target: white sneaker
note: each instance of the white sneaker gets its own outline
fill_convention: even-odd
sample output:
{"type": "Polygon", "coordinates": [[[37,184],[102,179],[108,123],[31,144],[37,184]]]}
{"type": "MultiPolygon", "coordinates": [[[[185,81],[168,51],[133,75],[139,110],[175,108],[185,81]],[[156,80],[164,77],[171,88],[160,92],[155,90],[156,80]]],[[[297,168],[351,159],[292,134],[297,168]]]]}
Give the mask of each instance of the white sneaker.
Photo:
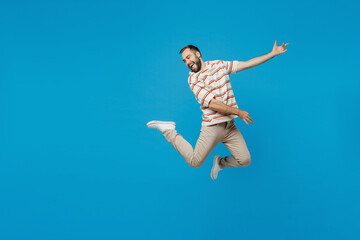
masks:
{"type": "Polygon", "coordinates": [[[213,180],[217,179],[218,173],[221,169],[222,170],[219,164],[220,164],[221,157],[218,155],[217,154],[214,158],[213,162],[213,166],[211,172],[211,177],[213,180]]]}
{"type": "Polygon", "coordinates": [[[166,130],[171,129],[175,129],[176,124],[175,122],[163,121],[151,121],[147,123],[147,127],[149,128],[153,128],[158,130],[162,132],[162,133],[166,130]]]}

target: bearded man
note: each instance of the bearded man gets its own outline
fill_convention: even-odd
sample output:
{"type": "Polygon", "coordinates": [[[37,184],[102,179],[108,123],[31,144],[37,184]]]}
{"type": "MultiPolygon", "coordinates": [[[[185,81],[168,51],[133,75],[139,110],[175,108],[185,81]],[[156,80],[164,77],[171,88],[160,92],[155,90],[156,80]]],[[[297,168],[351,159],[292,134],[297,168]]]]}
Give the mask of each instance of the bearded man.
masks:
{"type": "Polygon", "coordinates": [[[245,141],[242,135],[235,124],[234,119],[238,117],[244,121],[247,125],[254,122],[248,112],[238,108],[230,81],[229,75],[247,69],[254,67],[267,61],[274,57],[288,51],[285,48],[289,43],[277,47],[277,39],[271,52],[247,61],[225,61],[221,60],[209,61],[203,61],[202,56],[199,49],[192,45],[186,46],[180,50],[184,64],[190,69],[188,80],[189,87],[194,94],[197,101],[200,105],[203,113],[202,118],[201,132],[194,149],[175,129],[176,123],[165,121],[151,121],[147,123],[147,127],[156,129],[160,131],[171,145],[177,150],[189,165],[195,168],[200,167],[218,143],[223,143],[231,153],[231,155],[223,157],[216,155],[213,161],[213,166],[210,174],[212,179],[216,179],[220,170],[230,167],[245,167],[249,165],[251,161],[251,157],[245,141]]]}

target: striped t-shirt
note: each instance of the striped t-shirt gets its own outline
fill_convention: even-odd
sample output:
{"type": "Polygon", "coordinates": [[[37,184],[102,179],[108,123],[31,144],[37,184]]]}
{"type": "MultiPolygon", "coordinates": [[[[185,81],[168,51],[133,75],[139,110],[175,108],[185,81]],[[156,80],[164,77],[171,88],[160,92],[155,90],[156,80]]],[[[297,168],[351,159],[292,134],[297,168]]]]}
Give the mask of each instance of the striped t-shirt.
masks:
{"type": "Polygon", "coordinates": [[[230,83],[229,74],[235,73],[234,69],[238,69],[236,67],[239,61],[227,61],[217,60],[215,61],[209,61],[205,62],[205,69],[196,73],[190,71],[188,80],[189,86],[191,90],[194,94],[196,99],[201,105],[200,109],[201,109],[203,113],[202,118],[202,125],[205,126],[211,125],[223,122],[229,121],[237,117],[236,115],[225,114],[225,115],[214,111],[208,107],[210,100],[214,98],[224,103],[229,106],[237,108],[237,105],[232,88],[230,83]]]}

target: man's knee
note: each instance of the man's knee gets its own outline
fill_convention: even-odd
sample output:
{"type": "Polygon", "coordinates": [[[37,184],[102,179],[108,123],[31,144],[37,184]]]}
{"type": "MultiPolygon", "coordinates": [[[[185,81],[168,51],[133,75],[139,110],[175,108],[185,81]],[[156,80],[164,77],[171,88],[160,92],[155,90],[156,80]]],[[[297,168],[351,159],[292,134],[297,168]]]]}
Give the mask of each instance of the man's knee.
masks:
{"type": "Polygon", "coordinates": [[[201,167],[205,160],[203,159],[201,159],[194,157],[190,160],[189,165],[194,168],[197,168],[201,167]]]}
{"type": "Polygon", "coordinates": [[[251,157],[249,153],[248,155],[242,156],[242,157],[237,159],[238,163],[239,163],[240,167],[245,167],[249,165],[250,165],[251,161],[251,157]]]}
{"type": "Polygon", "coordinates": [[[191,163],[190,166],[194,168],[198,168],[201,167],[202,164],[200,163],[191,163]]]}

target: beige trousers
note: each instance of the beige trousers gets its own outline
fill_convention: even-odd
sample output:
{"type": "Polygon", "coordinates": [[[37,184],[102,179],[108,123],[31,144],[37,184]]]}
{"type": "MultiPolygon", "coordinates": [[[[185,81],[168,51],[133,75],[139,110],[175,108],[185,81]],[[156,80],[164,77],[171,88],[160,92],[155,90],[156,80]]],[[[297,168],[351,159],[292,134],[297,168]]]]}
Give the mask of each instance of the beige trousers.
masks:
{"type": "Polygon", "coordinates": [[[173,147],[177,150],[190,166],[196,168],[201,166],[214,148],[215,148],[218,143],[223,143],[231,153],[232,155],[222,158],[220,162],[220,168],[235,167],[244,167],[249,165],[251,160],[250,154],[244,139],[242,135],[236,126],[234,120],[220,123],[210,126],[202,126],[200,135],[196,144],[195,149],[175,130],[165,130],[163,134],[173,147]]]}

